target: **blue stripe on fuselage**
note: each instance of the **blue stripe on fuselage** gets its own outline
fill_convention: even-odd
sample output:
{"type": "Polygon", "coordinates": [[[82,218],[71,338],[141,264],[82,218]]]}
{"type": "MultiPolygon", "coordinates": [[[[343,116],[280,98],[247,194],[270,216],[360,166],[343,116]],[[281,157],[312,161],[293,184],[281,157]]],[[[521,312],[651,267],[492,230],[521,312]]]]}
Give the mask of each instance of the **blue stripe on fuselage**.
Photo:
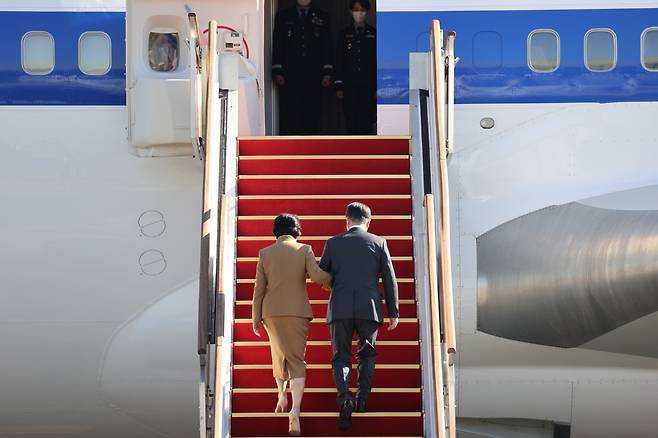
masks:
{"type": "Polygon", "coordinates": [[[381,12],[377,14],[378,34],[378,104],[408,104],[408,53],[429,51],[429,35],[427,31],[433,19],[439,19],[444,30],[457,32],[455,51],[460,60],[456,68],[456,103],[468,104],[487,103],[623,102],[628,101],[658,101],[658,72],[647,72],[640,63],[640,39],[644,29],[658,25],[658,9],[616,9],[610,10],[486,11],[414,12],[381,12]],[[610,72],[592,73],[584,65],[584,36],[591,28],[610,28],[617,34],[618,56],[616,68],[610,72]],[[560,34],[561,60],[559,69],[553,73],[535,73],[527,66],[527,37],[533,29],[553,29],[560,34]],[[475,34],[484,31],[498,32],[502,42],[502,67],[491,69],[475,69],[474,56],[485,56],[482,61],[491,61],[490,54],[474,53],[473,41],[475,34]]]}
{"type": "Polygon", "coordinates": [[[125,12],[12,12],[2,11],[0,15],[0,94],[0,105],[125,105],[125,12]],[[46,31],[52,34],[55,41],[55,68],[50,74],[41,76],[28,75],[21,68],[21,42],[23,35],[30,31],[46,31]],[[88,31],[102,31],[110,36],[112,43],[112,68],[105,76],[89,76],[82,73],[78,66],[78,40],[81,34],[88,31]]]}

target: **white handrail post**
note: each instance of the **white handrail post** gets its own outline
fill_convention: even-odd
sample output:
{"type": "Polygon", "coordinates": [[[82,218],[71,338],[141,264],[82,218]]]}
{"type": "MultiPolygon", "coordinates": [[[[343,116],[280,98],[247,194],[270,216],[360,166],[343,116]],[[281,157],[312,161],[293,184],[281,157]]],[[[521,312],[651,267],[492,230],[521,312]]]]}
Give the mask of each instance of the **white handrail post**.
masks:
{"type": "Polygon", "coordinates": [[[454,151],[454,111],[455,89],[455,67],[456,61],[454,49],[456,34],[454,31],[449,31],[446,43],[446,65],[447,87],[447,136],[446,147],[449,154],[454,151]]]}
{"type": "MultiPolygon", "coordinates": [[[[444,358],[442,352],[442,328],[443,322],[441,317],[440,292],[438,280],[437,256],[440,250],[437,246],[437,234],[434,199],[433,195],[429,194],[425,196],[426,219],[428,238],[428,262],[432,316],[432,331],[433,365],[434,382],[437,412],[436,424],[439,438],[445,437],[447,426],[445,406],[445,375],[443,366],[444,358]]],[[[440,151],[445,149],[445,120],[443,110],[445,106],[445,73],[443,51],[443,33],[439,20],[433,20],[431,28],[432,77],[433,81],[434,122],[435,126],[437,163],[440,162],[441,156],[440,151]]]]}

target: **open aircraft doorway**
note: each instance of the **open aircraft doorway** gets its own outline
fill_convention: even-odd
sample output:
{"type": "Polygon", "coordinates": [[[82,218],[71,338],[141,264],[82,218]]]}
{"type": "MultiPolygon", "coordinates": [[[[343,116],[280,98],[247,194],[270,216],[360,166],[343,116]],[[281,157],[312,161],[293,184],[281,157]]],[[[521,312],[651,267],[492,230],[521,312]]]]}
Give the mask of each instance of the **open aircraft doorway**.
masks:
{"type": "MultiPolygon", "coordinates": [[[[274,43],[273,35],[275,24],[275,18],[278,11],[294,7],[298,0],[273,0],[266,4],[266,22],[264,52],[265,86],[265,105],[266,131],[267,135],[283,135],[285,130],[281,130],[281,91],[272,77],[272,71],[274,43]]],[[[346,123],[344,108],[344,102],[337,97],[337,88],[334,82],[336,77],[332,74],[331,85],[322,89],[317,100],[320,113],[317,134],[322,135],[342,135],[349,134],[346,123]]],[[[331,49],[330,64],[335,67],[339,34],[354,24],[350,8],[351,0],[311,0],[311,6],[327,14],[329,21],[330,45],[331,49]]],[[[376,28],[376,0],[369,0],[370,8],[365,21],[367,25],[376,28]]],[[[363,134],[376,134],[376,110],[371,121],[363,134]]],[[[376,66],[369,77],[374,87],[373,98],[373,107],[376,108],[376,66]]]]}

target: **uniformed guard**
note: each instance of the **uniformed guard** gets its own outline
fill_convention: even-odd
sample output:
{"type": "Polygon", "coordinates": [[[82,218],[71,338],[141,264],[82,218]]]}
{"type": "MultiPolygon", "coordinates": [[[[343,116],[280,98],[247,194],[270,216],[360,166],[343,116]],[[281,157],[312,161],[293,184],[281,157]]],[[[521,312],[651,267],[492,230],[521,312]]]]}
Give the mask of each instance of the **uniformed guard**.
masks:
{"type": "Polygon", "coordinates": [[[350,7],[354,23],[340,32],[338,37],[336,61],[335,85],[337,98],[343,100],[343,105],[346,122],[347,133],[351,135],[364,135],[373,134],[375,129],[376,111],[376,29],[365,22],[367,14],[371,6],[369,0],[350,0],[350,7]]]}
{"type": "Polygon", "coordinates": [[[279,11],[275,17],[272,75],[280,91],[280,133],[284,135],[311,135],[319,133],[321,112],[322,88],[330,87],[333,70],[329,16],[324,12],[311,6],[311,0],[297,0],[297,6],[279,11]]]}

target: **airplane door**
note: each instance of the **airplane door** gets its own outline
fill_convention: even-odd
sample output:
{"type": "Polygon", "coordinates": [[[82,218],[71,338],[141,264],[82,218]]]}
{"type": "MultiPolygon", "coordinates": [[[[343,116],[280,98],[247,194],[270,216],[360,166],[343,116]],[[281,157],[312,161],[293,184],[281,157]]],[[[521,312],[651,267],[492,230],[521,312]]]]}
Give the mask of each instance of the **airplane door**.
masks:
{"type": "Polygon", "coordinates": [[[147,148],[158,146],[185,145],[189,155],[190,131],[190,81],[189,48],[186,42],[188,31],[187,13],[182,2],[174,0],[132,0],[127,3],[127,94],[130,118],[129,123],[129,139],[135,148],[147,148]]]}
{"type": "MultiPolygon", "coordinates": [[[[190,155],[190,137],[199,138],[199,114],[195,109],[203,98],[203,76],[199,76],[197,54],[198,46],[194,42],[194,36],[190,31],[192,25],[185,3],[190,3],[197,18],[196,28],[205,29],[210,19],[217,19],[221,25],[236,29],[241,32],[249,43],[252,53],[250,60],[254,74],[247,72],[243,76],[255,76],[252,82],[262,82],[263,1],[257,0],[227,0],[220,2],[209,0],[131,0],[126,2],[127,24],[127,92],[129,115],[129,139],[139,156],[190,155]],[[202,83],[199,97],[198,83],[202,83]]],[[[259,94],[255,85],[249,84],[242,98],[248,100],[242,107],[251,112],[240,119],[244,131],[253,135],[260,132],[263,118],[259,94]]],[[[203,30],[197,30],[198,39],[204,40],[203,30]]]]}
{"type": "Polygon", "coordinates": [[[202,156],[203,132],[204,122],[205,118],[204,113],[204,95],[206,94],[204,76],[203,54],[200,37],[197,15],[188,9],[189,43],[190,86],[190,132],[195,156],[202,156]]]}

